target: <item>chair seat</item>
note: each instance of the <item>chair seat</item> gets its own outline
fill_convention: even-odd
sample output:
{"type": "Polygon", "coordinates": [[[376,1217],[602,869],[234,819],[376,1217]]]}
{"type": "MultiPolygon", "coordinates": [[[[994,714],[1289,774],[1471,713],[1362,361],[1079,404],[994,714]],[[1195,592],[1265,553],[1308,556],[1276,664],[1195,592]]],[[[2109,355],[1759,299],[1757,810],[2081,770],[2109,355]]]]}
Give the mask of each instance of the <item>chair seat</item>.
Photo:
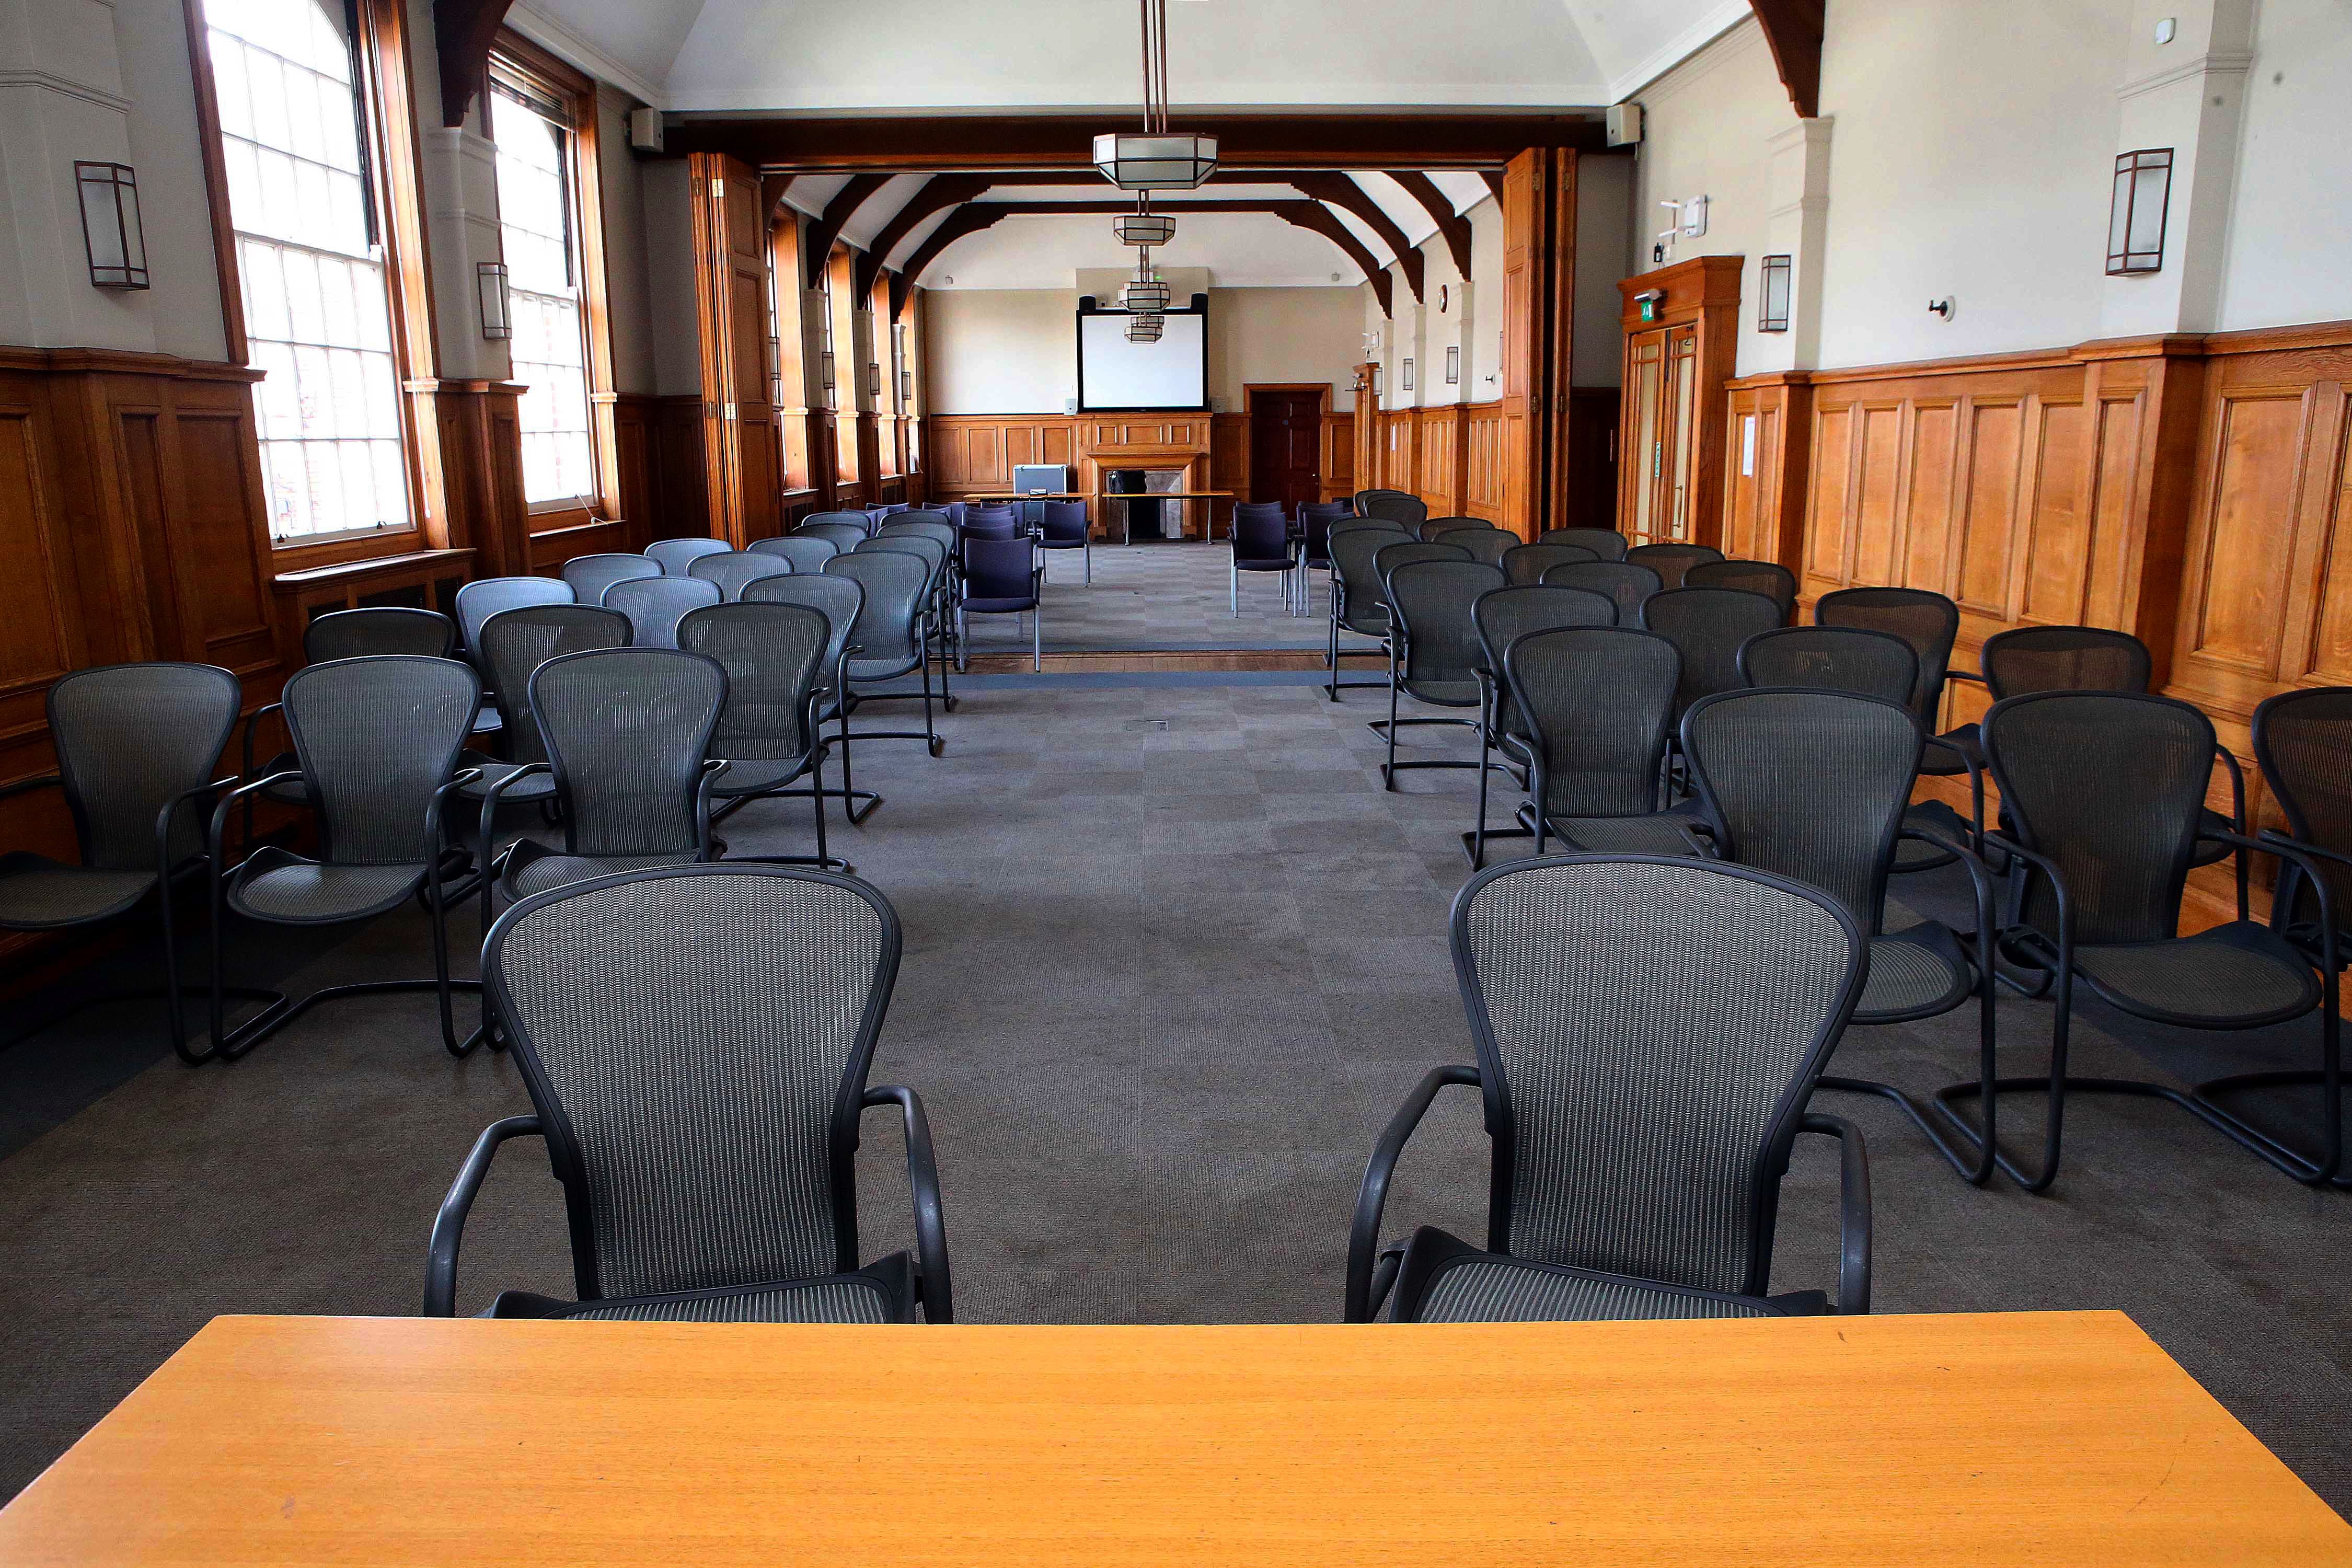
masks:
{"type": "Polygon", "coordinates": [[[1975,987],[1976,974],[1948,929],[1939,924],[1927,923],[1872,940],[1867,981],[1852,1019],[1860,1024],[1935,1016],[1957,1006],[1975,987]]]}
{"type": "Polygon", "coordinates": [[[1477,680],[1419,679],[1406,678],[1400,680],[1400,689],[1408,695],[1419,700],[1435,705],[1456,707],[1472,707],[1480,705],[1484,698],[1483,689],[1477,680]]]}
{"type": "Polygon", "coordinates": [[[635,1321],[882,1324],[893,1321],[895,1305],[877,1281],[859,1276],[839,1276],[823,1279],[722,1292],[709,1292],[583,1304],[560,1315],[571,1319],[635,1321]]]}
{"type": "MultiPolygon", "coordinates": [[[[476,801],[485,798],[499,784],[520,771],[524,764],[505,762],[468,752],[460,754],[458,768],[479,768],[482,776],[460,787],[458,793],[476,801]]],[[[535,801],[551,798],[557,793],[553,774],[542,772],[507,788],[500,797],[501,802],[535,801]]]]}
{"type": "Polygon", "coordinates": [[[362,865],[322,864],[289,858],[234,880],[226,891],[227,906],[244,916],[280,923],[330,922],[357,919],[385,910],[405,899],[425,881],[428,868],[422,864],[362,865]]]}
{"type": "Polygon", "coordinates": [[[1413,1303],[1399,1303],[1411,1321],[1424,1322],[1517,1322],[1784,1317],[1784,1310],[1763,1300],[1697,1290],[1630,1277],[1531,1262],[1491,1253],[1465,1253],[1439,1264],[1413,1303]]]}
{"type": "Polygon", "coordinates": [[[2321,983],[2300,952],[2268,928],[2251,922],[2232,922],[2184,938],[2152,942],[2075,947],[2074,966],[2102,998],[2127,1013],[2158,1021],[2237,1027],[2295,1018],[2311,1010],[2321,1000],[2321,983]]]}
{"type": "MultiPolygon", "coordinates": [[[[987,597],[969,597],[961,602],[961,607],[967,612],[976,614],[998,614],[1023,613],[1037,608],[1038,600],[1033,595],[1024,596],[987,597]]],[[[853,670],[856,662],[853,660],[853,670]]]]}
{"type": "Polygon", "coordinates": [[[1233,562],[1234,568],[1242,571],[1288,571],[1297,565],[1296,561],[1288,557],[1259,558],[1244,558],[1236,557],[1233,562]]]}
{"type": "Polygon", "coordinates": [[[511,868],[504,882],[504,889],[509,899],[518,899],[600,876],[693,863],[697,852],[689,851],[622,856],[583,856],[560,853],[541,854],[520,861],[511,868]]]}
{"type": "Polygon", "coordinates": [[[915,672],[923,661],[920,657],[911,654],[901,658],[851,658],[846,662],[846,678],[854,682],[883,680],[915,672]]]}
{"type": "Polygon", "coordinates": [[[1672,811],[1626,816],[1552,818],[1551,829],[1574,847],[1586,852],[1692,856],[1702,852],[1688,830],[1694,818],[1680,812],[1672,811]]]}
{"type": "Polygon", "coordinates": [[[800,776],[809,766],[809,754],[805,752],[789,759],[730,758],[728,767],[712,782],[711,795],[719,798],[730,798],[779,787],[800,776]]]}
{"type": "Polygon", "coordinates": [[[0,858],[0,929],[38,931],[81,925],[120,914],[138,903],[158,881],[153,870],[110,870],[59,862],[27,852],[0,858]]]}
{"type": "Polygon", "coordinates": [[[1339,618],[1340,628],[1372,637],[1385,637],[1391,628],[1389,618],[1383,610],[1373,612],[1350,610],[1339,618]]]}

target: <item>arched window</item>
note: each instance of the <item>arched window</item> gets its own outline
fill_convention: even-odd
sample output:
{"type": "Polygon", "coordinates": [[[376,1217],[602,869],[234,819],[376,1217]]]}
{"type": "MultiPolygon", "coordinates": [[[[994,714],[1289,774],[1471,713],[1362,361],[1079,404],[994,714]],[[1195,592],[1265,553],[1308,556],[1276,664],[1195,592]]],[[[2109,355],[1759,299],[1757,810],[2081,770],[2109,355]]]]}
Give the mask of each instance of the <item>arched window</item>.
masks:
{"type": "Polygon", "coordinates": [[[357,85],[362,77],[343,8],[305,0],[204,0],[207,36],[250,363],[266,374],[256,390],[257,429],[273,538],[284,545],[324,536],[411,527],[412,508],[387,265],[370,163],[369,118],[357,85]]]}

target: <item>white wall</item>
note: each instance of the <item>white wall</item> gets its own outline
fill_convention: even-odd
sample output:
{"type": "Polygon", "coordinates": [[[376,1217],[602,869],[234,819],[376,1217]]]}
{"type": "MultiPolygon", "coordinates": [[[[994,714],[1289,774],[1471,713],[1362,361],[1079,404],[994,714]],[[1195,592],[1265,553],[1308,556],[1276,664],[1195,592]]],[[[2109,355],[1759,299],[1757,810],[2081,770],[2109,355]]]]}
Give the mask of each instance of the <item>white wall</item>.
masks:
{"type": "Polygon", "coordinates": [[[688,166],[682,159],[647,163],[640,171],[646,240],[645,261],[647,297],[652,330],[656,393],[666,395],[681,395],[700,391],[699,345],[691,227],[692,209],[688,166]]]}
{"type": "Polygon", "coordinates": [[[2234,208],[2226,246],[2218,327],[2230,330],[2352,317],[2352,0],[2261,0],[2253,60],[2248,77],[2238,149],[2234,208]]]}
{"type": "Polygon", "coordinates": [[[1360,350],[1361,328],[1355,288],[1213,289],[1209,307],[1209,395],[1228,413],[1244,408],[1244,388],[1250,384],[1328,383],[1333,387],[1327,407],[1335,413],[1353,408],[1352,369],[1360,350]]]}
{"type": "Polygon", "coordinates": [[[621,89],[599,81],[596,99],[600,185],[604,215],[605,266],[614,390],[621,393],[653,393],[658,386],[653,311],[647,275],[646,210],[640,163],[628,146],[626,115],[635,100],[621,89]]]}

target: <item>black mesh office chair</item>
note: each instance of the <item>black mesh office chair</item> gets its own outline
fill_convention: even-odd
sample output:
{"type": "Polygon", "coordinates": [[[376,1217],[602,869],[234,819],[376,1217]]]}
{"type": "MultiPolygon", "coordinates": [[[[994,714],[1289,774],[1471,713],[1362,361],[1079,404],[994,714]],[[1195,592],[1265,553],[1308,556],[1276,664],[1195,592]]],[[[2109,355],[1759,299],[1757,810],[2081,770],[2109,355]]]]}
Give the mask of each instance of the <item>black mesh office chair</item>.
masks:
{"type": "MultiPolygon", "coordinates": [[[[491,617],[481,631],[481,664],[488,670],[502,720],[501,735],[507,755],[499,760],[470,752],[461,760],[476,775],[460,792],[485,807],[494,793],[501,801],[549,802],[556,794],[544,742],[530,705],[530,679],[550,659],[578,652],[630,646],[632,635],[628,619],[614,609],[582,605],[551,605],[517,608],[491,617]]],[[[488,865],[495,842],[493,811],[482,810],[476,849],[479,864],[488,865]]]]}
{"type": "Polygon", "coordinates": [[[1681,659],[1673,644],[1655,633],[1622,626],[1562,628],[1520,636],[1504,652],[1504,679],[1531,737],[1531,803],[1519,816],[1533,831],[1535,853],[1543,855],[1548,836],[1557,834],[1572,851],[1670,855],[1700,853],[1689,810],[1661,810],[1662,765],[1672,727],[1681,659]]]}
{"type": "Polygon", "coordinates": [[[1629,544],[1624,536],[1612,530],[1597,528],[1561,528],[1544,531],[1538,538],[1538,543],[1569,545],[1591,550],[1599,560],[1605,562],[1622,562],[1625,558],[1629,544]]]}
{"type": "Polygon", "coordinates": [[[1839,1119],[1806,1111],[1807,1098],[1860,993],[1865,945],[1851,917],[1822,892],[1763,872],[1711,862],[1581,857],[1502,865],[1474,876],[1454,900],[1450,926],[1457,979],[1476,1045],[1477,1065],[1433,1068],[1388,1125],[1367,1167],[1351,1227],[1344,1317],[1370,1322],[1394,1283],[1393,1319],[1403,1321],[1504,1321],[1778,1316],[1832,1310],[1823,1291],[1768,1296],[1780,1185],[1799,1132],[1835,1135],[1842,1148],[1841,1258],[1834,1311],[1868,1311],[1871,1260],[1868,1164],[1859,1131],[1839,1119]],[[1491,1150],[1487,1234],[1482,1249],[1430,1226],[1383,1250],[1379,1240],[1388,1187],[1402,1148],[1438,1092],[1451,1084],[1480,1089],[1491,1150]]]}
{"type": "Polygon", "coordinates": [[[436,611],[405,606],[368,606],[318,615],[303,630],[305,663],[324,663],[341,658],[386,655],[449,658],[455,654],[457,631],[454,621],[436,611]]]}
{"type": "MultiPolygon", "coordinates": [[[[444,1046],[453,1056],[466,1055],[485,1037],[479,1029],[461,1039],[456,1029],[453,992],[478,990],[478,983],[450,978],[446,926],[447,910],[472,889],[446,880],[463,872],[471,857],[449,845],[444,827],[450,797],[478,776],[457,765],[480,700],[480,682],[468,666],[438,658],[375,656],[310,666],[288,679],[282,693],[283,715],[317,825],[319,854],[312,858],[276,846],[261,846],[231,868],[223,849],[226,820],[234,803],[293,775],[280,773],[247,782],[218,798],[207,837],[211,868],[211,1051],[224,1061],[240,1058],[318,1005],[345,997],[430,990],[436,994],[444,1046]],[[429,922],[435,977],[329,986],[298,999],[282,998],[232,1030],[226,1026],[221,934],[226,910],[264,925],[336,925],[375,918],[420,895],[429,922]]],[[[175,1048],[188,1055],[181,1021],[174,1016],[175,1048]]]]}
{"type": "Polygon", "coordinates": [[[1507,553],[1517,548],[1526,548],[1516,533],[1487,525],[1462,527],[1450,530],[1439,535],[1436,542],[1453,544],[1468,551],[1474,560],[1499,566],[1507,553]]]}
{"type": "Polygon", "coordinates": [[[727,693],[709,748],[709,755],[728,764],[711,783],[714,826],[754,800],[776,797],[805,777],[814,817],[815,857],[736,857],[778,864],[804,864],[847,871],[848,865],[831,857],[827,843],[819,709],[827,695],[822,684],[833,668],[825,659],[833,639],[832,621],[823,610],[804,605],[753,601],[712,606],[691,612],[680,625],[680,649],[713,659],[727,672],[727,693]]]}
{"type": "Polygon", "coordinates": [[[802,528],[839,526],[856,529],[862,536],[870,537],[879,524],[868,511],[863,510],[845,509],[809,514],[803,521],[802,528]]]}
{"type": "Polygon", "coordinates": [[[570,584],[553,578],[530,576],[479,579],[461,584],[457,593],[454,606],[464,646],[470,658],[478,648],[480,626],[494,614],[526,605],[580,602],[570,584]]]}
{"type": "Polygon", "coordinates": [[[1738,664],[1738,652],[1751,637],[1781,626],[1782,616],[1779,604],[1765,595],[1737,589],[1688,587],[1665,589],[1643,600],[1638,624],[1670,639],[1683,658],[1677,700],[1678,713],[1706,696],[1744,686],[1738,664]]]}
{"type": "Polygon", "coordinates": [[[822,521],[812,519],[798,525],[791,537],[822,540],[834,545],[838,552],[846,552],[872,535],[862,522],[822,521]]]}
{"type": "MultiPolygon", "coordinates": [[[[1496,751],[1517,772],[1522,788],[1532,786],[1533,738],[1502,677],[1506,652],[1518,638],[1535,632],[1571,626],[1613,626],[1616,623],[1614,604],[1604,595],[1568,587],[1507,584],[1481,595],[1473,607],[1472,619],[1479,642],[1480,662],[1476,673],[1483,692],[1482,763],[1496,751]]],[[[1533,828],[1487,829],[1488,776],[1482,766],[1475,827],[1461,836],[1474,869],[1482,868],[1486,842],[1489,837],[1533,837],[1533,828]]]]}
{"type": "MultiPolygon", "coordinates": [[[[614,873],[712,859],[709,799],[725,762],[710,760],[709,742],[728,696],[728,677],[717,660],[675,648],[630,647],[562,655],[541,665],[529,680],[531,705],[546,746],[549,762],[537,767],[552,773],[562,810],[564,846],[558,851],[528,837],[510,844],[494,864],[496,895],[510,903],[559,886],[614,873]]],[[[481,891],[485,930],[493,909],[492,883],[487,879],[481,891]]],[[[486,809],[494,809],[500,792],[494,790],[486,809]]]]}
{"type": "Polygon", "coordinates": [[[1630,562],[1603,560],[1591,563],[1576,563],[1547,568],[1540,580],[1543,584],[1580,588],[1609,595],[1616,605],[1620,626],[1638,626],[1642,604],[1651,595],[1662,590],[1662,583],[1657,573],[1650,567],[1630,562]]]}
{"type": "MultiPolygon", "coordinates": [[[[1888,930],[1885,891],[1898,835],[1916,831],[1903,825],[1923,740],[1917,722],[1902,702],[1823,689],[1761,689],[1731,691],[1702,699],[1683,718],[1682,742],[1717,852],[1725,858],[1805,883],[1832,896],[1870,942],[1867,979],[1851,1026],[1895,1024],[1938,1016],[1977,1001],[1980,1085],[1988,1089],[1996,1081],[1994,981],[1989,961],[1995,935],[1991,879],[1982,866],[1950,842],[1941,845],[1969,869],[1974,894],[1974,920],[1966,942],[1948,926],[1927,920],[1888,930]]],[[[1820,1088],[1879,1095],[1902,1110],[1965,1181],[1982,1185],[1993,1169],[1989,1150],[1958,1147],[1919,1102],[1892,1084],[1853,1077],[1823,1077],[1820,1088]]]]}
{"type": "MultiPolygon", "coordinates": [[[[241,687],[227,670],[201,664],[148,663],[91,668],[69,673],[51,686],[44,700],[57,764],[56,771],[0,786],[0,801],[54,787],[62,792],[74,828],[79,856],[72,864],[24,849],[0,855],[0,930],[26,932],[95,931],[130,915],[159,889],[165,984],[156,994],[165,1001],[174,1048],[190,1067],[213,1059],[213,1051],[194,1049],[184,1028],[172,883],[205,865],[205,807],[236,780],[214,777],[241,706],[241,687]]],[[[62,1021],[75,1008],[14,1035],[10,1043],[62,1021]]],[[[278,1002],[278,992],[239,988],[239,998],[278,1002]]]]}
{"type": "MultiPolygon", "coordinates": [[[[2314,1185],[2340,1181],[2343,1167],[2336,918],[2319,860],[2281,837],[2254,838],[2205,826],[2204,804],[2217,741],[2210,721],[2191,705],[2156,696],[2105,692],[2045,692],[2008,699],[1990,709],[1981,724],[1986,752],[2015,837],[1989,831],[1988,843],[2022,866],[2022,887],[2002,943],[2005,954],[2049,973],[2055,1004],[2048,1078],[2000,1078],[1992,1091],[2048,1094],[2041,1168],[2029,1175],[2003,1151],[2000,1167],[2030,1191],[2046,1190],[2058,1175],[2064,1106],[2069,1093],[2106,1092],[2162,1099],[2185,1109],[2295,1179],[2314,1185]],[[2074,1077],[2067,1065],[2073,993],[2078,983],[2124,1014],[2183,1029],[2236,1032],[2320,1014],[2320,1068],[2314,1074],[2252,1073],[2218,1077],[2184,1090],[2144,1080],[2074,1077]],[[2239,851],[2265,853],[2294,868],[2315,897],[2318,963],[2282,933],[2246,918],[2242,858],[2240,919],[2188,937],[2176,936],[2182,891],[2200,830],[2239,851]],[[2221,1104],[2221,1096],[2292,1081],[2322,1083],[2326,1124],[2317,1155],[2299,1151],[2221,1104]]],[[[1957,1101],[1984,1097],[1977,1084],[1953,1084],[1937,1092],[1940,1105],[1971,1141],[1985,1135],[1953,1110],[1957,1101]]]]}
{"type": "Polygon", "coordinates": [[[1331,597],[1326,665],[1330,677],[1323,686],[1328,700],[1337,703],[1343,689],[1384,689],[1385,680],[1348,681],[1340,679],[1341,660],[1349,657],[1387,658],[1390,619],[1379,580],[1376,558],[1380,550],[1409,539],[1403,529],[1390,520],[1354,520],[1334,523],[1329,535],[1334,583],[1331,597]],[[1342,632],[1376,639],[1380,646],[1370,648],[1344,648],[1339,638],[1342,632]]]}
{"type": "Polygon", "coordinates": [[[1416,529],[1428,516],[1427,505],[1415,496],[1393,489],[1374,489],[1358,491],[1353,499],[1356,512],[1362,516],[1384,519],[1401,523],[1409,530],[1416,529]]]}
{"type": "MultiPolygon", "coordinates": [[[[1898,587],[1859,587],[1833,592],[1816,601],[1814,615],[1816,625],[1877,630],[1900,637],[1912,647],[1917,660],[1917,674],[1910,707],[1929,739],[1920,767],[1923,776],[1969,776],[1971,809],[1965,822],[1939,802],[1915,808],[1915,822],[1937,833],[1965,829],[1979,845],[1983,820],[1983,772],[1976,754],[1958,734],[1939,734],[1937,729],[1951,654],[1960,621],[1955,602],[1933,591],[1898,587]]],[[[1926,869],[1948,863],[1948,858],[1926,841],[1907,840],[1898,846],[1895,868],[1898,872],[1926,869]]]]}
{"type": "Polygon", "coordinates": [[[1657,542],[1631,547],[1626,552],[1624,560],[1648,566],[1659,574],[1663,587],[1670,589],[1684,586],[1684,574],[1691,566],[1704,563],[1721,562],[1724,558],[1722,552],[1710,546],[1675,542],[1657,542]]]}
{"type": "MultiPolygon", "coordinates": [[[[1486,764],[1483,719],[1398,716],[1400,693],[1431,706],[1473,710],[1483,706],[1478,671],[1483,658],[1471,611],[1482,595],[1506,585],[1499,567],[1466,559],[1404,558],[1387,567],[1385,584],[1392,614],[1391,713],[1386,722],[1370,725],[1387,740],[1387,757],[1381,768],[1385,789],[1394,791],[1398,773],[1414,769],[1470,768],[1484,771],[1486,764]],[[1445,759],[1396,760],[1397,735],[1402,726],[1452,725],[1471,728],[1482,735],[1481,754],[1476,760],[1445,759]]],[[[1447,549],[1444,545],[1389,547],[1380,557],[1385,565],[1401,552],[1447,549]]]]}
{"type": "Polygon", "coordinates": [[[747,546],[751,553],[773,556],[787,561],[795,573],[820,573],[831,556],[841,552],[840,547],[828,539],[817,535],[794,533],[791,535],[759,540],[747,546]]]}
{"type": "Polygon", "coordinates": [[[729,552],[732,547],[725,542],[711,538],[674,538],[656,541],[647,546],[645,554],[660,565],[666,575],[687,576],[693,562],[704,555],[729,552]]]}
{"type": "Polygon", "coordinates": [[[860,649],[847,659],[844,734],[850,735],[846,719],[866,703],[921,699],[925,726],[922,731],[856,731],[856,740],[908,739],[923,741],[930,755],[940,755],[945,745],[935,731],[928,622],[933,570],[923,556],[893,550],[852,552],[827,563],[826,574],[851,577],[864,589],[863,604],[850,640],[860,649]],[[919,692],[866,689],[876,683],[897,679],[918,673],[921,681],[919,692]]]}
{"type": "Polygon", "coordinates": [[[1753,636],[1738,649],[1738,665],[1744,681],[1752,687],[1792,687],[1850,692],[1910,706],[1916,685],[1917,659],[1909,643],[1889,634],[1858,628],[1814,626],[1780,627],[1753,636]]]}
{"type": "Polygon", "coordinates": [[[1424,519],[1413,531],[1424,542],[1437,542],[1446,534],[1459,531],[1499,531],[1496,524],[1486,520],[1458,514],[1424,519]]]}
{"type": "Polygon", "coordinates": [[[866,1082],[902,949],[898,919],[879,892],[848,878],[775,867],[720,865],[608,876],[536,896],[509,910],[488,936],[483,965],[535,1112],[496,1121],[482,1133],[445,1199],[433,1228],[423,1309],[427,1317],[455,1315],[457,1257],[467,1215],[501,1143],[520,1136],[544,1137],[570,1220],[576,1301],[503,1290],[487,1310],[489,1317],[683,1321],[887,1322],[953,1321],[952,1289],[932,1147],[922,1104],[911,1089],[866,1082]],[[859,1268],[855,1156],[865,1110],[896,1105],[905,1127],[919,1262],[902,1252],[859,1268]]]}
{"type": "Polygon", "coordinates": [[[1734,589],[1766,595],[1779,604],[1784,624],[1793,612],[1799,589],[1795,577],[1789,569],[1772,562],[1730,559],[1692,563],[1685,572],[1683,586],[1734,589]]]}
{"type": "Polygon", "coordinates": [[[724,602],[724,590],[715,583],[688,574],[615,583],[606,589],[603,605],[622,613],[631,624],[634,647],[667,649],[677,647],[677,627],[686,614],[696,608],[724,602]]]}
{"type": "Polygon", "coordinates": [[[768,577],[782,575],[797,569],[791,561],[768,552],[727,552],[704,554],[689,563],[688,575],[711,583],[720,590],[723,603],[740,602],[747,584],[768,577]]]}
{"type": "Polygon", "coordinates": [[[1506,549],[1499,560],[1508,583],[1514,585],[1540,584],[1544,572],[1554,566],[1595,561],[1599,558],[1591,549],[1572,545],[1537,543],[1514,545],[1506,549]]]}
{"type": "Polygon", "coordinates": [[[638,553],[610,552],[574,557],[562,563],[562,575],[579,603],[593,605],[601,603],[604,589],[616,582],[663,575],[663,565],[650,556],[638,553]]]}
{"type": "Polygon", "coordinates": [[[820,611],[828,618],[830,635],[818,680],[820,698],[815,709],[818,724],[835,723],[842,766],[842,785],[839,789],[823,788],[818,797],[841,799],[846,819],[856,825],[881,801],[879,795],[855,787],[850,740],[845,721],[846,661],[853,650],[850,639],[864,603],[864,590],[855,578],[821,572],[762,580],[748,588],[745,602],[796,604],[820,611]]]}
{"type": "Polygon", "coordinates": [[[915,554],[924,562],[930,574],[925,589],[919,628],[926,639],[927,649],[936,655],[940,672],[940,697],[942,711],[954,712],[959,703],[951,689],[950,665],[962,658],[961,625],[954,615],[953,593],[961,587],[960,542],[954,548],[927,534],[903,533],[892,535],[878,534],[859,546],[854,553],[893,552],[915,554]]]}
{"type": "MultiPolygon", "coordinates": [[[[2271,795],[2288,823],[2286,833],[2266,828],[2259,837],[2284,840],[2314,864],[2338,914],[2337,953],[2352,953],[2352,936],[2342,925],[2352,912],[2352,687],[2293,689],[2269,698],[2257,708],[2252,721],[2252,746],[2271,795]]],[[[2282,864],[2273,900],[2273,927],[2318,962],[2323,945],[2318,897],[2295,861],[2282,864]]]]}

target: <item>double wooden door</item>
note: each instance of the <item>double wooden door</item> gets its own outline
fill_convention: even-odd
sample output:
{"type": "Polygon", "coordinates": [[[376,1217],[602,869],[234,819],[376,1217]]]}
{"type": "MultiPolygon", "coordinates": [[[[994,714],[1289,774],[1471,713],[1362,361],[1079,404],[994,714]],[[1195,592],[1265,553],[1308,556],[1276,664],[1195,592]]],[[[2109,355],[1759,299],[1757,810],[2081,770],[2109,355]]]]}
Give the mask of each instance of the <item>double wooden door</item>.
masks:
{"type": "Polygon", "coordinates": [[[1700,447],[1697,416],[1701,377],[1698,373],[1699,331],[1695,324],[1680,324],[1628,333],[1620,478],[1622,525],[1631,543],[1684,541],[1693,537],[1693,511],[1700,447]]]}

